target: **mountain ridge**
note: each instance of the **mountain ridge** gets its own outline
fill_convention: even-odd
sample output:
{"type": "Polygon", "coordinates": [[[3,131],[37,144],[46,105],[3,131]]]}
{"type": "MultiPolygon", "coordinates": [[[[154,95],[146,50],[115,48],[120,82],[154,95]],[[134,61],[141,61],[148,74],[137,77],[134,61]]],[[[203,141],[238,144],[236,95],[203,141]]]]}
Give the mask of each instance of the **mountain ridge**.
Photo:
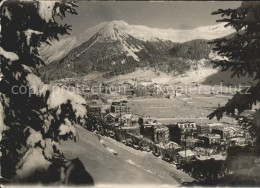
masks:
{"type": "Polygon", "coordinates": [[[140,40],[145,41],[151,41],[155,42],[159,40],[170,41],[175,42],[185,42],[196,39],[206,39],[208,40],[225,36],[235,31],[230,28],[224,28],[224,24],[220,24],[209,26],[203,26],[196,28],[187,30],[167,29],[163,29],[151,28],[146,26],[138,25],[131,25],[122,20],[120,21],[115,20],[108,22],[103,22],[88,29],[79,35],[58,41],[53,42],[51,46],[47,45],[43,45],[39,50],[40,54],[46,62],[48,64],[54,61],[58,61],[64,57],[74,48],[80,45],[90,39],[93,35],[101,30],[105,27],[115,25],[123,31],[128,34],[140,40]]]}
{"type": "MultiPolygon", "coordinates": [[[[45,80],[52,80],[61,79],[67,77],[80,77],[88,74],[94,71],[102,72],[104,77],[109,77],[117,75],[130,73],[139,68],[150,67],[156,70],[167,73],[180,74],[184,73],[190,69],[198,69],[198,67],[205,66],[210,66],[210,60],[218,55],[212,53],[212,45],[208,45],[208,40],[196,38],[204,33],[207,38],[206,33],[217,32],[218,34],[214,37],[222,37],[223,31],[222,25],[208,26],[201,27],[189,30],[184,30],[190,32],[201,31],[201,33],[194,34],[189,37],[197,39],[181,43],[172,42],[175,39],[168,40],[162,39],[164,34],[154,37],[157,32],[150,32],[149,39],[141,37],[151,29],[145,26],[136,26],[130,25],[123,21],[113,21],[111,22],[104,22],[87,30],[82,34],[75,38],[64,40],[67,41],[66,46],[60,45],[59,47],[66,48],[61,51],[52,49],[52,53],[56,52],[61,58],[40,69],[40,72],[45,80]],[[144,31],[133,33],[134,30],[139,31],[141,27],[144,31]]],[[[169,34],[168,38],[173,37],[169,34]]]]}

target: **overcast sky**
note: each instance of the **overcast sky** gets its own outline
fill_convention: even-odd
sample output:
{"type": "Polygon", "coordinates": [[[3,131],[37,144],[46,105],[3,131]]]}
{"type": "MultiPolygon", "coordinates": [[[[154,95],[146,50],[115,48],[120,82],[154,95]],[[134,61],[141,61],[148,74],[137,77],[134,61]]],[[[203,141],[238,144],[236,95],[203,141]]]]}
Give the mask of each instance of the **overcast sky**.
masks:
{"type": "Polygon", "coordinates": [[[179,2],[159,2],[121,1],[115,1],[111,2],[105,1],[82,1],[78,2],[79,7],[77,9],[78,15],[71,16],[69,15],[65,18],[65,22],[71,24],[73,29],[71,33],[73,36],[81,33],[88,28],[105,21],[119,20],[123,20],[130,24],[139,25],[145,25],[150,27],[161,28],[186,29],[201,26],[217,24],[216,23],[217,16],[212,16],[210,13],[220,8],[236,8],[242,3],[237,1],[225,1],[197,2],[193,1],[179,2]]]}

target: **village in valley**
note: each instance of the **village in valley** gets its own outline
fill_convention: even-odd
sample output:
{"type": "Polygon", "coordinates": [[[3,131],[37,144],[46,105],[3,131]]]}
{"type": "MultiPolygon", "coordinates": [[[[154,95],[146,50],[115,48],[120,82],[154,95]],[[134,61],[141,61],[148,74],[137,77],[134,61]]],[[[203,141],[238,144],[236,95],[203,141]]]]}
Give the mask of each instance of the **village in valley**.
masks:
{"type": "MultiPolygon", "coordinates": [[[[234,87],[230,87],[224,91],[220,91],[220,86],[216,86],[215,90],[210,89],[210,91],[202,93],[193,93],[189,91],[180,91],[180,84],[175,85],[176,90],[169,94],[167,90],[168,84],[159,84],[153,83],[148,79],[137,78],[119,83],[113,85],[113,92],[108,92],[108,87],[110,83],[105,83],[99,84],[91,82],[86,85],[86,82],[77,80],[67,79],[60,80],[53,83],[62,87],[79,92],[87,101],[87,111],[88,121],[84,127],[100,137],[109,137],[130,147],[145,152],[149,152],[153,155],[173,165],[178,169],[186,162],[210,160],[225,161],[227,156],[227,149],[232,146],[237,146],[242,147],[249,146],[253,146],[254,140],[250,127],[249,122],[254,120],[251,112],[247,111],[238,117],[225,116],[222,121],[210,120],[206,117],[212,110],[225,104],[235,91],[234,87]],[[120,89],[115,92],[115,87],[120,89]],[[158,91],[158,85],[162,88],[158,91]]],[[[189,85],[196,88],[202,86],[195,82],[189,85]]],[[[113,154],[117,155],[116,150],[113,154]]]]}

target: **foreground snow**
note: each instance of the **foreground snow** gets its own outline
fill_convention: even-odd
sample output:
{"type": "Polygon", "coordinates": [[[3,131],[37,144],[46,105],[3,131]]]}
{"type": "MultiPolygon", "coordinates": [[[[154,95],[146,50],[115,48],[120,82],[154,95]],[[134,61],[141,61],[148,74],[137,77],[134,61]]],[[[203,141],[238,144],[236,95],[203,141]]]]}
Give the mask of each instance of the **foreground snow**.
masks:
{"type": "Polygon", "coordinates": [[[79,157],[85,166],[86,170],[91,174],[94,179],[96,185],[107,184],[146,184],[177,185],[184,181],[192,181],[193,179],[184,173],[178,170],[172,165],[154,156],[150,153],[138,151],[126,146],[125,145],[110,138],[102,137],[100,140],[97,136],[81,127],[77,127],[80,139],[78,143],[70,142],[62,143],[62,147],[66,157],[71,158],[79,157]],[[113,152],[108,151],[107,147],[118,153],[114,156],[113,152]]]}

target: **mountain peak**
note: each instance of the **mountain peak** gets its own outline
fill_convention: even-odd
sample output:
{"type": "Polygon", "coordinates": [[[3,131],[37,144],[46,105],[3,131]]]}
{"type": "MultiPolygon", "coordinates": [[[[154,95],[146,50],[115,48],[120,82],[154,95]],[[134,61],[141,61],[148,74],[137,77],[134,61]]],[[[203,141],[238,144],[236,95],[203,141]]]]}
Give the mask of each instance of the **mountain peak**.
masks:
{"type": "Polygon", "coordinates": [[[113,40],[117,40],[121,38],[122,37],[126,37],[127,35],[128,34],[123,31],[124,27],[126,27],[129,25],[125,22],[123,21],[119,21],[115,20],[114,21],[108,22],[102,27],[98,33],[99,36],[104,39],[108,39],[108,38],[113,40]]]}
{"type": "Polygon", "coordinates": [[[114,20],[106,23],[111,26],[113,25],[122,26],[128,26],[129,24],[123,20],[114,20]]]}

